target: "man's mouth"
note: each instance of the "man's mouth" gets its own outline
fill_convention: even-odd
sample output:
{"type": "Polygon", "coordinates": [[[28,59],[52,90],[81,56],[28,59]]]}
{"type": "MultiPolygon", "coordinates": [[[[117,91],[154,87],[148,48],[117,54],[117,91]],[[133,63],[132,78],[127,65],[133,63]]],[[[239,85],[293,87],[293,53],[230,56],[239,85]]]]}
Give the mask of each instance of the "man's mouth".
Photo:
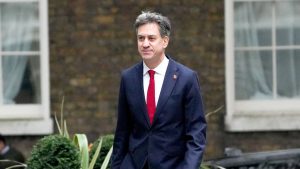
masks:
{"type": "Polygon", "coordinates": [[[147,50],[143,50],[142,53],[146,53],[147,54],[152,52],[148,50],[147,50]]]}

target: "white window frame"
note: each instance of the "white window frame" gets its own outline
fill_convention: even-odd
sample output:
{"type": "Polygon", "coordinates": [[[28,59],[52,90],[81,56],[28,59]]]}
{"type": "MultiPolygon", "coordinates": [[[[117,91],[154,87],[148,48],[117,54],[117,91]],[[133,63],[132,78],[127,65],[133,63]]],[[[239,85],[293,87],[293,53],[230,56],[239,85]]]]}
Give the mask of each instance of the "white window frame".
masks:
{"type": "MultiPolygon", "coordinates": [[[[294,130],[300,129],[300,100],[294,99],[262,101],[260,100],[249,100],[245,101],[235,100],[235,96],[234,61],[235,54],[234,37],[234,2],[249,1],[249,0],[225,0],[225,33],[226,37],[225,44],[225,54],[226,82],[226,111],[225,122],[226,130],[235,132],[258,131],[271,131],[294,130]]],[[[274,42],[270,49],[275,50],[280,47],[274,45],[274,42]]],[[[268,0],[250,0],[252,1],[259,1],[263,2],[268,0]]],[[[292,50],[298,47],[292,46],[292,50]]],[[[286,49],[290,49],[289,45],[286,49]]],[[[274,31],[272,36],[275,36],[274,31]]],[[[274,25],[273,29],[276,27],[274,25]]]]}
{"type": "Polygon", "coordinates": [[[4,52],[0,51],[0,55],[17,55],[21,54],[30,55],[40,55],[41,87],[41,104],[32,104],[0,105],[0,130],[1,134],[8,135],[33,135],[48,134],[53,133],[53,122],[50,116],[50,100],[49,91],[50,87],[49,82],[49,60],[48,27],[48,4],[47,0],[0,0],[0,3],[23,2],[38,2],[39,6],[39,12],[40,30],[39,28],[40,36],[40,52],[4,52]]]}

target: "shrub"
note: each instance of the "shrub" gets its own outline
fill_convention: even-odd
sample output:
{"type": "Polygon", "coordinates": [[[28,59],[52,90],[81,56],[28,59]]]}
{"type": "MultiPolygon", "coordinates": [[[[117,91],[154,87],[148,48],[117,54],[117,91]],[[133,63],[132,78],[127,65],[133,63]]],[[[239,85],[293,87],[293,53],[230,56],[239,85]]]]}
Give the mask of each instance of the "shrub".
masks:
{"type": "Polygon", "coordinates": [[[54,169],[80,169],[80,160],[79,151],[77,147],[67,138],[63,136],[59,135],[49,135],[51,136],[47,136],[40,140],[38,142],[33,148],[30,157],[27,162],[28,168],[29,169],[45,169],[49,168],[54,169]]]}
{"type": "MultiPolygon", "coordinates": [[[[98,143],[93,146],[94,147],[93,152],[89,153],[88,148],[88,142],[87,138],[85,134],[75,134],[72,140],[69,134],[67,128],[66,122],[63,117],[63,106],[64,100],[63,100],[61,109],[61,113],[60,124],[55,114],[55,121],[60,135],[51,135],[44,138],[39,141],[34,147],[31,153],[31,157],[28,159],[27,164],[28,169],[90,169],[94,169],[96,163],[98,159],[99,154],[103,144],[103,138],[97,139],[98,143]]],[[[110,158],[112,153],[112,140],[113,136],[109,136],[105,138],[103,151],[101,151],[101,158],[96,168],[106,169],[109,163],[110,158]]]]}
{"type": "MultiPolygon", "coordinates": [[[[113,144],[114,135],[106,135],[104,137],[103,135],[103,140],[100,153],[95,164],[94,168],[101,168],[101,166],[104,161],[104,160],[113,144]]],[[[97,148],[99,144],[101,139],[97,139],[93,144],[89,154],[90,154],[90,159],[92,159],[93,155],[94,155],[97,148]]],[[[108,168],[110,168],[110,162],[108,165],[108,168]]]]}

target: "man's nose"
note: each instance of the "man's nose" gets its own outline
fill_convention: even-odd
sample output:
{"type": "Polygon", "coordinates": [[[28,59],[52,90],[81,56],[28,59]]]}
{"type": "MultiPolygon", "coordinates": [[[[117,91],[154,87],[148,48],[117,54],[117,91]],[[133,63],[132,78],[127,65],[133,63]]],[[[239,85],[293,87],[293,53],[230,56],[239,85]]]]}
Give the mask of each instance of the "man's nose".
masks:
{"type": "Polygon", "coordinates": [[[149,46],[149,42],[148,39],[145,39],[143,42],[142,46],[144,47],[148,47],[149,46]]]}

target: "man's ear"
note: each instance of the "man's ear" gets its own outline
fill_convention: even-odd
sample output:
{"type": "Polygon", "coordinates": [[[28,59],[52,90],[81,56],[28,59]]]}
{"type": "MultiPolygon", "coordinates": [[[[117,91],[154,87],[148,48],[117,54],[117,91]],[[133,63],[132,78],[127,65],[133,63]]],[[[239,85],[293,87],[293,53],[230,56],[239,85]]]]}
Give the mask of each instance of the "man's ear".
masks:
{"type": "Polygon", "coordinates": [[[169,37],[168,36],[164,36],[163,39],[163,48],[167,48],[169,41],[169,37]]]}

